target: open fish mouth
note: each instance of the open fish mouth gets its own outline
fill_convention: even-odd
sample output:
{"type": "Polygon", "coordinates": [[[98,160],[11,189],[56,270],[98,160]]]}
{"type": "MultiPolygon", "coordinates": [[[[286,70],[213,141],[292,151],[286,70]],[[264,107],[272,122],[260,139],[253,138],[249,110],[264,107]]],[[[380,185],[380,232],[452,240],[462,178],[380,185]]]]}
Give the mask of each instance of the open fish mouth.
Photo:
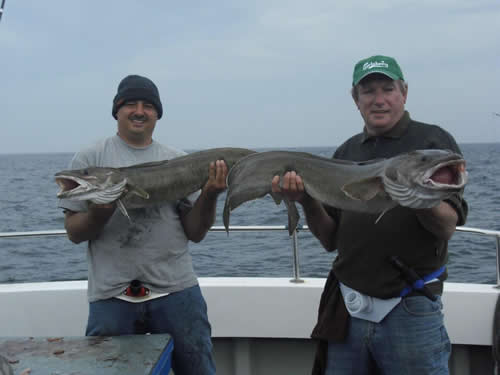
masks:
{"type": "Polygon", "coordinates": [[[87,175],[85,179],[76,176],[62,175],[58,175],[55,179],[61,190],[57,193],[57,197],[63,199],[88,200],[98,204],[106,204],[117,200],[125,192],[128,181],[124,179],[116,183],[112,183],[109,176],[102,185],[98,183],[98,177],[87,175]]]}
{"type": "Polygon", "coordinates": [[[459,189],[465,186],[467,179],[467,173],[465,167],[465,160],[461,159],[456,160],[452,160],[440,163],[427,171],[423,176],[422,185],[426,187],[445,188],[452,188],[459,189]]]}
{"type": "MultiPolygon", "coordinates": [[[[88,181],[84,179],[79,178],[75,176],[66,176],[63,175],[55,177],[56,184],[60,187],[60,191],[57,193],[57,197],[64,197],[71,194],[76,194],[86,192],[90,190],[95,186],[88,181]]],[[[89,176],[90,180],[91,179],[97,180],[95,177],[89,176]]]]}

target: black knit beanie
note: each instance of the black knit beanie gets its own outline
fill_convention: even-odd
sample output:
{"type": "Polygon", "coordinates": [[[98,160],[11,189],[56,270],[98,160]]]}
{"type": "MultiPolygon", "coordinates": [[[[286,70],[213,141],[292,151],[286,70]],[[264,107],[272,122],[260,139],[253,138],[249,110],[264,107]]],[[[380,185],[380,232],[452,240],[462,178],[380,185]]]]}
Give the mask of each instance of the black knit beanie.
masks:
{"type": "Polygon", "coordinates": [[[158,115],[158,119],[162,118],[163,110],[160,99],[159,92],[155,84],[148,78],[137,75],[129,75],[121,81],[118,87],[117,93],[113,100],[112,114],[115,119],[117,119],[116,115],[119,109],[126,101],[133,100],[143,100],[149,102],[154,105],[158,115]]]}

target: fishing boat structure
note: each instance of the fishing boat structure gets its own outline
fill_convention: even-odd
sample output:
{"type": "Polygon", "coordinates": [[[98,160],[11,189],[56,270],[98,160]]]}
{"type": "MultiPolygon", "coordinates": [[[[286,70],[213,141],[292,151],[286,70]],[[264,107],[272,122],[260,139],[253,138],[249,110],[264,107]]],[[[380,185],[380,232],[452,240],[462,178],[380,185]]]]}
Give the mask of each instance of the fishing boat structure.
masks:
{"type": "MultiPolygon", "coordinates": [[[[198,279],[207,302],[218,374],[225,375],[295,375],[309,374],[314,356],[316,343],[310,339],[310,333],[315,323],[320,297],[326,278],[300,278],[297,236],[295,232],[292,238],[294,273],[293,278],[243,277],[203,277],[198,279]]],[[[499,292],[500,277],[499,271],[500,232],[468,227],[457,227],[458,231],[491,237],[496,244],[497,256],[497,285],[445,282],[443,297],[445,322],[452,344],[452,355],[450,361],[450,371],[452,375],[479,374],[493,374],[495,368],[494,351],[499,350],[494,344],[494,320],[498,318],[495,310],[499,292]]],[[[0,284],[0,337],[70,337],[81,336],[85,329],[88,311],[86,280],[47,282],[0,284]]],[[[65,230],[0,233],[0,238],[18,238],[38,236],[64,236],[65,230]]],[[[232,226],[230,231],[286,231],[286,226],[262,227],[242,227],[232,226]]],[[[213,227],[212,231],[225,232],[225,227],[213,227]]],[[[307,231],[308,227],[302,226],[298,231],[307,231]]]]}

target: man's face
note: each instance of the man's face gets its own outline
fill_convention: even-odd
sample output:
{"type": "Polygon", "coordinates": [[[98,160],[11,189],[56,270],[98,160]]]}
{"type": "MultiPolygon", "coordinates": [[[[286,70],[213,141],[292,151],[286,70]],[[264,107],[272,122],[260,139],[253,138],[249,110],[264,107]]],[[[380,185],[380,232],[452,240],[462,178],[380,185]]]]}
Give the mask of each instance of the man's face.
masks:
{"type": "Polygon", "coordinates": [[[119,135],[126,141],[129,143],[140,146],[151,143],[152,136],[157,120],[157,112],[154,106],[149,102],[141,100],[129,100],[122,105],[117,112],[118,130],[119,135]]]}
{"type": "Polygon", "coordinates": [[[355,102],[365,122],[368,133],[372,135],[380,135],[390,130],[400,120],[404,113],[407,94],[407,90],[402,92],[400,85],[395,81],[384,75],[374,74],[362,80],[357,88],[358,92],[358,98],[355,102]]]}

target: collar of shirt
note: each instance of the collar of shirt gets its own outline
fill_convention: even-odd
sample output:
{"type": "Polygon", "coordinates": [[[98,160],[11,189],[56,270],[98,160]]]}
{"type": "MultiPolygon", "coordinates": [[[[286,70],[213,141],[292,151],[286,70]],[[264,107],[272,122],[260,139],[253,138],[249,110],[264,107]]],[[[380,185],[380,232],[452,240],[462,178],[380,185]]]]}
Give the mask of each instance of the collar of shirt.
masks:
{"type": "Polygon", "coordinates": [[[409,112],[405,111],[401,119],[397,122],[395,126],[387,132],[379,136],[372,135],[368,134],[365,126],[363,130],[363,134],[361,138],[361,143],[365,143],[378,137],[398,139],[405,133],[408,127],[410,120],[409,112]]]}

